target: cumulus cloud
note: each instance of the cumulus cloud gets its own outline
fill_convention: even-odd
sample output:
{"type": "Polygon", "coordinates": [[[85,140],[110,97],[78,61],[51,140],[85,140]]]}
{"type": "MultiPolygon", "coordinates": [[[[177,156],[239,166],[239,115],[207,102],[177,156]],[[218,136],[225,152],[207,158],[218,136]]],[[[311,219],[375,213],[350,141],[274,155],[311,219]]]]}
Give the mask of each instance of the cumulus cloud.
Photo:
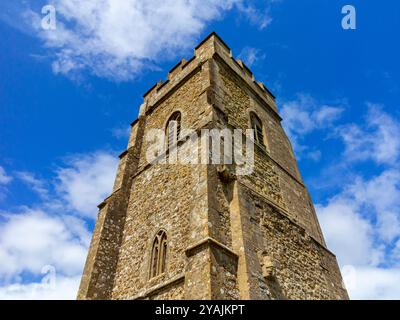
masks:
{"type": "Polygon", "coordinates": [[[360,178],[356,180],[354,184],[350,186],[348,192],[353,195],[353,197],[356,203],[363,204],[364,210],[372,209],[377,213],[375,221],[376,225],[376,231],[383,240],[387,242],[391,242],[400,236],[400,172],[397,167],[385,170],[379,175],[368,180],[360,178]]]}
{"type": "Polygon", "coordinates": [[[320,204],[316,206],[321,225],[328,245],[337,255],[339,263],[342,267],[345,282],[351,297],[355,299],[391,299],[399,297],[400,277],[399,261],[400,253],[400,169],[398,143],[399,122],[394,118],[375,105],[369,104],[369,109],[364,123],[356,125],[352,124],[342,126],[338,131],[340,137],[344,143],[343,165],[352,165],[356,162],[364,162],[372,159],[377,165],[386,164],[382,169],[378,169],[376,174],[366,177],[361,174],[357,174],[353,166],[349,166],[352,170],[353,179],[342,186],[341,190],[324,205],[320,204]]]}
{"type": "Polygon", "coordinates": [[[342,269],[342,274],[349,294],[352,299],[365,300],[367,299],[372,300],[378,299],[383,300],[399,299],[400,295],[400,269],[392,268],[362,267],[346,266],[342,269]]]}
{"type": "Polygon", "coordinates": [[[400,123],[383,111],[381,106],[374,104],[368,103],[368,113],[364,125],[352,124],[346,125],[341,127],[338,132],[345,145],[345,156],[348,161],[355,161],[372,160],[379,164],[392,164],[398,161],[400,153],[400,123]]]}
{"type": "Polygon", "coordinates": [[[92,153],[72,155],[64,159],[64,161],[54,172],[54,178],[47,180],[37,178],[34,173],[23,171],[15,173],[15,176],[26,184],[29,188],[40,196],[43,200],[41,206],[47,210],[63,210],[87,218],[95,218],[97,211],[97,205],[111,193],[118,163],[118,157],[111,153],[104,151],[99,151],[92,153]]]}
{"type": "Polygon", "coordinates": [[[283,104],[280,112],[284,121],[285,128],[292,134],[306,134],[311,132],[314,130],[330,127],[334,121],[338,119],[344,110],[344,108],[340,106],[330,106],[319,102],[308,94],[299,94],[296,100],[289,101],[283,104]]]}
{"type": "Polygon", "coordinates": [[[1,213],[3,220],[0,226],[0,256],[2,262],[0,266],[0,279],[6,280],[15,279],[23,272],[28,272],[34,274],[40,273],[44,265],[52,265],[60,272],[65,275],[75,275],[81,272],[89,240],[89,233],[83,221],[77,218],[50,215],[42,211],[29,209],[19,213],[1,213]],[[81,227],[74,226],[75,223],[81,227]]]}
{"type": "Polygon", "coordinates": [[[54,284],[44,281],[34,282],[26,284],[17,283],[0,287],[0,300],[75,300],[78,291],[80,280],[80,276],[69,277],[59,276],[56,275],[54,284]]]}
{"type": "Polygon", "coordinates": [[[27,184],[29,188],[38,193],[40,201],[30,206],[23,206],[16,211],[0,211],[0,299],[75,299],[91,236],[88,224],[95,217],[96,207],[111,191],[118,159],[110,153],[102,151],[92,153],[73,155],[68,157],[54,172],[55,178],[44,181],[36,178],[34,174],[27,172],[17,172],[16,176],[27,184]],[[54,279],[47,273],[54,268],[54,279]]]}
{"type": "Polygon", "coordinates": [[[309,158],[318,161],[321,155],[317,150],[312,150],[302,142],[305,136],[317,130],[323,130],[332,127],[335,121],[339,119],[344,110],[343,106],[339,105],[329,105],[320,102],[308,94],[299,94],[295,100],[288,101],[283,103],[281,109],[280,113],[283,119],[283,125],[292,142],[296,155],[300,158],[309,158]]]}
{"type": "Polygon", "coordinates": [[[360,178],[344,188],[342,192],[330,199],[326,205],[317,205],[316,207],[323,232],[329,248],[337,254],[338,260],[343,270],[343,277],[351,298],[356,299],[388,299],[399,298],[400,272],[398,261],[399,253],[397,245],[400,237],[400,195],[399,174],[397,170],[388,169],[379,175],[368,180],[360,178]]]}
{"type": "Polygon", "coordinates": [[[57,184],[56,188],[59,195],[62,200],[67,203],[69,208],[86,217],[94,218],[97,212],[97,205],[106,197],[111,193],[116,171],[118,164],[118,158],[106,152],[98,152],[93,154],[75,155],[69,158],[67,162],[67,166],[57,169],[57,184]]]}
{"type": "Polygon", "coordinates": [[[352,198],[341,194],[330,200],[327,205],[316,205],[316,209],[318,213],[320,223],[329,248],[338,255],[339,262],[343,265],[351,264],[360,265],[368,264],[369,265],[377,265],[383,259],[381,249],[374,247],[374,238],[373,227],[368,219],[362,216],[360,209],[360,204],[356,202],[352,198]]]}
{"type": "MultiPolygon", "coordinates": [[[[267,27],[271,21],[270,12],[270,5],[277,1],[256,1],[248,2],[241,0],[194,0],[190,1],[180,0],[155,0],[151,1],[137,0],[126,0],[122,1],[108,0],[88,0],[84,1],[76,0],[54,0],[51,4],[56,8],[57,25],[56,30],[42,30],[41,25],[42,14],[38,8],[25,7],[22,21],[29,21],[35,33],[42,41],[52,59],[52,67],[54,72],[73,77],[85,70],[97,76],[119,81],[129,80],[134,78],[143,71],[156,68],[159,61],[166,61],[174,58],[193,47],[206,27],[212,22],[223,18],[227,12],[234,11],[243,19],[260,29],[267,27]]],[[[18,25],[5,17],[0,17],[12,24],[18,25]]],[[[2,4],[9,9],[13,6],[2,4]]],[[[20,6],[26,5],[23,1],[20,6]]],[[[42,1],[42,5],[48,4],[42,1]]]]}

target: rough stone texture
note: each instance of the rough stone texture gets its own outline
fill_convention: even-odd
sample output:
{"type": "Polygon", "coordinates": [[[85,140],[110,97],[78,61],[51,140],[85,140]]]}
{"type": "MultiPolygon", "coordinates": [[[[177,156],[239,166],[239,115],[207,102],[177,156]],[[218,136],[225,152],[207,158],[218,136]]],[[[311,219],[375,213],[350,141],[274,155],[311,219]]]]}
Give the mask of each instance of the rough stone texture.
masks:
{"type": "Polygon", "coordinates": [[[246,235],[246,246],[248,250],[249,268],[251,270],[250,281],[252,288],[252,298],[257,299],[339,299],[347,296],[343,286],[335,257],[307,233],[305,229],[298,225],[272,205],[266,202],[262,197],[255,194],[249,189],[244,189],[241,199],[245,199],[249,215],[245,217],[245,225],[249,231],[246,235]],[[263,278],[262,265],[263,256],[268,256],[273,264],[274,276],[267,279],[263,278]]]}
{"type": "MultiPolygon", "coordinates": [[[[145,94],[138,118],[133,124],[127,150],[122,154],[112,194],[101,205],[78,295],[78,299],[348,299],[335,257],[326,247],[311,199],[300,175],[291,145],[282,127],[273,96],[263,84],[256,82],[250,70],[240,61],[233,59],[229,48],[214,32],[196,47],[193,58],[188,61],[182,60],[169,72],[167,81],[158,83],[145,94]],[[165,129],[169,116],[179,110],[182,116],[182,130],[189,129],[199,132],[204,128],[250,129],[250,112],[256,113],[263,123],[266,147],[255,144],[255,170],[250,175],[237,175],[235,165],[193,164],[149,164],[145,156],[152,142],[145,137],[151,129],[165,129]],[[150,258],[154,237],[160,229],[166,231],[168,246],[165,272],[150,279],[150,258]]],[[[177,144],[178,152],[185,150],[195,151],[200,147],[183,137],[177,144]]]]}
{"type": "Polygon", "coordinates": [[[190,191],[194,186],[196,172],[190,166],[170,165],[155,165],[146,170],[136,177],[133,181],[123,236],[123,240],[120,250],[118,265],[113,292],[113,298],[128,298],[134,296],[143,289],[171,279],[184,271],[185,265],[185,250],[189,243],[188,239],[190,230],[188,212],[192,211],[194,195],[190,191]],[[151,248],[154,237],[161,227],[167,232],[169,249],[167,259],[167,272],[159,277],[149,279],[149,265],[151,248]],[[149,188],[147,192],[143,192],[145,188],[149,188]]]}

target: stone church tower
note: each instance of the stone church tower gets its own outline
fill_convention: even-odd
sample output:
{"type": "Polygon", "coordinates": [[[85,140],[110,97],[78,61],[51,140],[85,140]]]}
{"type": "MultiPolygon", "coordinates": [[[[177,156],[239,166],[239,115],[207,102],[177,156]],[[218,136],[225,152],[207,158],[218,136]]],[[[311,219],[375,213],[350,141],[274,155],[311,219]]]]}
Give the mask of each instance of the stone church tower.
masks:
{"type": "Polygon", "coordinates": [[[262,83],[256,82],[252,73],[242,62],[233,58],[230,48],[213,32],[195,48],[194,55],[189,61],[183,60],[168,72],[168,80],[158,83],[145,93],[138,119],[133,122],[128,147],[120,156],[120,162],[112,194],[99,205],[99,212],[77,299],[348,299],[335,256],[327,249],[309,193],[301,178],[290,142],[282,127],[274,97],[262,83]],[[175,142],[175,147],[180,148],[189,142],[182,133],[185,127],[199,133],[203,129],[254,129],[254,168],[251,174],[238,175],[234,164],[175,164],[149,163],[145,156],[151,142],[145,136],[152,129],[168,130],[168,144],[175,142]]]}

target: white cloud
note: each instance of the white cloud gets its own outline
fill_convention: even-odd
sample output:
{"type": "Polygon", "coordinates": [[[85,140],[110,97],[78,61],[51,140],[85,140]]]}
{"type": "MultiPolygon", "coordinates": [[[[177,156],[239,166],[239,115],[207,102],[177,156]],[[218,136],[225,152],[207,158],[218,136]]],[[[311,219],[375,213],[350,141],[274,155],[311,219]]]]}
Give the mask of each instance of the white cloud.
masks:
{"type": "Polygon", "coordinates": [[[0,257],[2,262],[0,266],[0,279],[7,281],[18,279],[21,273],[26,272],[34,274],[40,274],[43,267],[47,265],[51,265],[55,267],[57,271],[64,275],[75,275],[80,273],[86,256],[89,239],[89,233],[83,221],[77,218],[51,215],[41,211],[29,209],[25,209],[25,211],[18,213],[2,213],[3,220],[0,225],[0,257]]]}
{"type": "Polygon", "coordinates": [[[359,264],[377,265],[381,260],[377,258],[377,251],[390,256],[391,252],[386,246],[392,247],[400,238],[400,173],[398,169],[390,168],[368,179],[357,177],[349,184],[343,187],[342,191],[330,199],[326,205],[320,205],[316,206],[327,243],[339,254],[339,261],[343,264],[359,264]]]}
{"type": "Polygon", "coordinates": [[[111,191],[118,159],[109,153],[102,151],[91,153],[70,156],[55,172],[56,178],[45,181],[38,180],[34,174],[26,172],[17,172],[17,176],[25,182],[40,195],[40,202],[29,207],[22,207],[17,211],[0,212],[0,299],[75,299],[91,236],[87,223],[83,218],[93,219],[97,210],[97,206],[111,191]],[[41,273],[46,266],[55,267],[56,282],[48,284],[48,275],[41,273]]]}
{"type": "Polygon", "coordinates": [[[249,47],[244,47],[240,53],[238,57],[239,59],[243,60],[245,64],[249,67],[253,66],[254,65],[261,60],[265,60],[266,55],[259,50],[260,49],[249,47]]]}
{"type": "Polygon", "coordinates": [[[317,130],[323,130],[329,128],[331,128],[335,121],[339,119],[344,110],[344,109],[341,105],[332,106],[321,103],[309,95],[305,94],[299,94],[296,100],[289,101],[282,104],[280,113],[283,119],[283,125],[291,140],[294,149],[298,157],[310,158],[315,161],[319,160],[318,150],[312,150],[302,142],[305,136],[317,130]]]}
{"type": "MultiPolygon", "coordinates": [[[[265,29],[272,22],[272,18],[270,14],[270,6],[268,5],[264,8],[260,10],[253,5],[245,1],[237,1],[237,5],[240,14],[244,15],[249,22],[253,25],[257,26],[261,30],[265,29]]],[[[276,0],[270,0],[269,2],[264,4],[270,4],[280,2],[276,0]]]]}
{"type": "Polygon", "coordinates": [[[305,158],[309,159],[315,162],[321,161],[320,160],[322,156],[322,154],[320,150],[313,150],[315,151],[310,151],[305,154],[305,158]]]}
{"type": "Polygon", "coordinates": [[[76,299],[80,281],[80,276],[68,277],[60,276],[56,276],[54,287],[46,282],[33,282],[25,284],[17,283],[0,287],[0,300],[71,300],[76,299]]]}
{"type": "Polygon", "coordinates": [[[323,104],[319,102],[309,95],[303,94],[299,94],[298,99],[287,102],[283,104],[280,112],[284,121],[285,128],[292,134],[306,134],[318,129],[323,129],[331,126],[341,115],[344,110],[344,108],[340,106],[331,106],[323,104]]]}
{"type": "Polygon", "coordinates": [[[0,201],[2,201],[6,196],[8,190],[7,189],[6,185],[7,185],[12,181],[12,177],[7,174],[5,170],[1,165],[0,168],[0,201]]]}
{"type": "Polygon", "coordinates": [[[342,176],[335,184],[342,184],[341,190],[324,205],[316,205],[321,226],[329,248],[336,253],[341,266],[344,279],[351,298],[356,299],[398,299],[400,295],[400,182],[399,144],[400,124],[396,119],[384,112],[380,106],[368,104],[368,111],[364,123],[343,125],[337,131],[337,136],[343,140],[345,149],[342,160],[339,165],[335,164],[331,168],[336,176],[338,172],[342,172],[342,176]],[[381,165],[374,175],[359,174],[354,164],[363,162],[371,159],[376,164],[381,165]]]}
{"type": "Polygon", "coordinates": [[[320,224],[329,248],[338,255],[338,259],[341,265],[377,265],[382,260],[382,254],[378,248],[374,247],[373,236],[373,227],[370,222],[360,214],[358,204],[354,203],[350,200],[343,197],[335,197],[326,206],[316,205],[320,224]]]}
{"type": "Polygon", "coordinates": [[[67,167],[57,169],[57,191],[59,192],[60,198],[68,204],[69,208],[86,217],[95,218],[97,211],[97,207],[101,202],[106,197],[111,193],[116,171],[118,164],[118,158],[105,152],[97,152],[97,153],[82,155],[77,155],[70,157],[67,167]]]}
{"type": "Polygon", "coordinates": [[[372,104],[368,104],[368,113],[366,119],[366,124],[363,126],[352,124],[346,125],[341,127],[338,132],[346,147],[344,155],[347,161],[362,161],[370,159],[379,164],[392,164],[398,161],[400,153],[400,123],[383,111],[379,105],[372,104]]]}
{"type": "Polygon", "coordinates": [[[400,239],[398,239],[393,248],[392,253],[392,261],[391,261],[395,266],[400,267],[400,239]]]}
{"type": "Polygon", "coordinates": [[[12,179],[11,177],[7,175],[5,170],[1,165],[0,168],[0,185],[5,185],[9,183],[12,179]]]}
{"type": "Polygon", "coordinates": [[[48,195],[48,191],[45,185],[45,182],[41,180],[36,178],[34,174],[29,172],[24,171],[22,172],[18,172],[17,171],[16,176],[29,186],[35,192],[42,197],[46,197],[48,195]]]}
{"type": "MultiPolygon", "coordinates": [[[[42,30],[41,25],[42,14],[36,10],[25,9],[23,17],[25,21],[29,20],[35,31],[53,57],[52,66],[54,72],[74,76],[86,70],[97,76],[104,77],[119,81],[129,80],[134,78],[144,71],[150,69],[154,69],[159,62],[173,59],[187,50],[192,49],[206,27],[212,22],[223,18],[226,13],[234,10],[252,24],[263,30],[271,21],[269,12],[272,1],[262,2],[259,6],[240,0],[190,0],[155,0],[151,1],[137,0],[126,0],[122,1],[108,0],[99,1],[95,0],[52,0],[57,14],[57,30],[42,30]]],[[[11,24],[16,25],[7,18],[1,17],[11,24]]]]}
{"type": "Polygon", "coordinates": [[[347,266],[341,270],[349,294],[352,299],[361,300],[367,300],[365,299],[373,300],[378,299],[382,300],[395,299],[399,299],[400,295],[400,268],[387,268],[389,269],[372,267],[351,267],[347,266]]]}
{"type": "Polygon", "coordinates": [[[358,299],[376,299],[399,298],[400,276],[399,262],[400,234],[400,174],[398,170],[390,168],[378,175],[369,179],[357,178],[350,184],[344,187],[342,191],[334,197],[330,199],[326,205],[316,205],[320,223],[329,248],[337,254],[339,263],[343,266],[350,266],[354,269],[351,277],[344,277],[351,298],[358,299]]]}
{"type": "Polygon", "coordinates": [[[350,186],[348,191],[353,195],[355,201],[361,205],[364,210],[374,210],[376,213],[376,227],[380,237],[386,242],[390,242],[400,235],[400,171],[396,168],[391,168],[384,171],[378,176],[366,181],[360,178],[356,180],[354,184],[350,186]]]}
{"type": "Polygon", "coordinates": [[[131,130],[130,126],[125,126],[127,127],[117,127],[112,129],[111,131],[113,136],[118,139],[124,139],[129,138],[131,130]]]}
{"type": "Polygon", "coordinates": [[[334,121],[338,120],[338,119],[344,110],[342,107],[334,107],[325,105],[321,105],[319,109],[314,111],[311,115],[317,128],[324,128],[330,126],[334,121]]]}
{"type": "Polygon", "coordinates": [[[62,210],[85,217],[94,218],[97,212],[97,205],[101,203],[111,193],[118,164],[118,158],[113,154],[103,151],[97,151],[97,152],[85,154],[76,154],[68,157],[63,165],[58,167],[55,172],[56,177],[47,181],[36,178],[34,173],[24,171],[15,173],[16,176],[41,197],[43,201],[41,207],[46,210],[62,210]]]}

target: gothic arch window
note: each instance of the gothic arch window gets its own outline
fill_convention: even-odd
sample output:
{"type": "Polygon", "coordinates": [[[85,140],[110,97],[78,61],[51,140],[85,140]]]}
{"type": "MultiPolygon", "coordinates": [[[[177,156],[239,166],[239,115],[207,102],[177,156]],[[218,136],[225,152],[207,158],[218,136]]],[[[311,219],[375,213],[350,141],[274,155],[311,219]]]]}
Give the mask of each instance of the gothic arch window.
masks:
{"type": "Polygon", "coordinates": [[[257,143],[264,147],[266,147],[264,133],[264,129],[261,121],[259,117],[253,112],[250,113],[251,129],[255,130],[254,131],[254,138],[257,143]]]}
{"type": "Polygon", "coordinates": [[[177,111],[176,111],[170,117],[167,122],[166,128],[167,144],[167,149],[171,148],[170,147],[178,142],[181,129],[181,112],[177,111]]]}
{"type": "Polygon", "coordinates": [[[166,271],[167,247],[167,236],[165,230],[160,230],[156,235],[153,242],[152,246],[150,266],[150,278],[160,275],[166,271]]]}

